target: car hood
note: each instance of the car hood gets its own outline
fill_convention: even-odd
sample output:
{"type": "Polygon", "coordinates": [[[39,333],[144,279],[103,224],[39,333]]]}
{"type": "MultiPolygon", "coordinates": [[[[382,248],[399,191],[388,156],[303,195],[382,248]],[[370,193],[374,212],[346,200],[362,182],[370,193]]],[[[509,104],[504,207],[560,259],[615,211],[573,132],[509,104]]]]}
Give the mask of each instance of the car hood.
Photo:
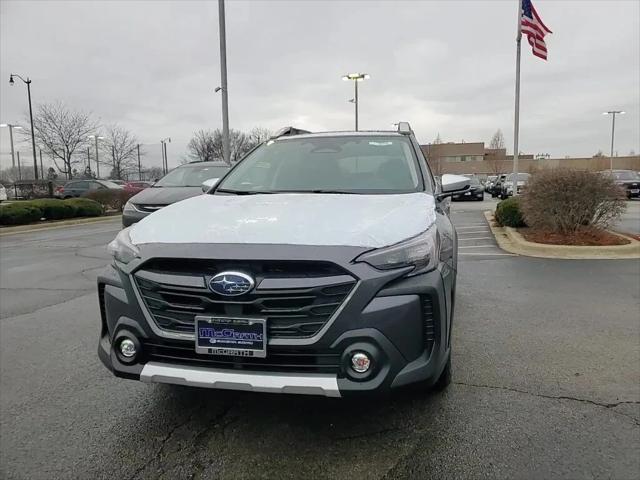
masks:
{"type": "Polygon", "coordinates": [[[143,190],[131,197],[130,201],[135,204],[142,205],[168,205],[178,201],[193,197],[203,193],[201,187],[151,187],[143,190]]]}
{"type": "Polygon", "coordinates": [[[350,246],[376,248],[394,244],[423,232],[435,222],[434,197],[425,193],[385,195],[311,194],[207,195],[202,195],[171,205],[148,216],[131,228],[130,237],[134,244],[165,243],[221,243],[350,246]]]}

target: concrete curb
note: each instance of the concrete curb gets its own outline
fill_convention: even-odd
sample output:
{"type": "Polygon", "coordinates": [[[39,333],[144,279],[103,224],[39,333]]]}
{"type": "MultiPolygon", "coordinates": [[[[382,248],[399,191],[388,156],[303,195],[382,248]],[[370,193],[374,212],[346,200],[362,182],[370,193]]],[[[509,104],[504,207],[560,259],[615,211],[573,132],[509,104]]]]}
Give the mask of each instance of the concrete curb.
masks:
{"type": "Polygon", "coordinates": [[[631,241],[628,245],[608,246],[573,246],[541,244],[527,241],[517,230],[509,227],[500,227],[495,224],[493,212],[485,210],[484,214],[500,248],[506,251],[520,255],[542,258],[573,259],[640,259],[640,242],[630,237],[614,232],[610,232],[631,241]]]}
{"type": "Polygon", "coordinates": [[[55,221],[39,224],[24,225],[11,227],[4,227],[0,229],[0,237],[23,233],[28,233],[43,230],[55,229],[70,226],[98,223],[105,223],[116,219],[121,221],[121,215],[111,215],[107,216],[55,221]]]}

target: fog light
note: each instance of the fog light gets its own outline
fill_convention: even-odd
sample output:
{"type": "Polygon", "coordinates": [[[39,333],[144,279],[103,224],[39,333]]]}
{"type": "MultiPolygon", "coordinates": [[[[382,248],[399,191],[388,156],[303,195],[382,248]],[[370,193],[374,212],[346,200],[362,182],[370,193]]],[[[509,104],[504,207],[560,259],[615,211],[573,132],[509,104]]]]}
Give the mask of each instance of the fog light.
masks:
{"type": "Polygon", "coordinates": [[[119,346],[120,352],[123,356],[127,358],[131,358],[135,356],[137,352],[135,344],[131,339],[125,338],[120,342],[119,346]]]}
{"type": "Polygon", "coordinates": [[[358,373],[363,373],[369,370],[371,365],[371,361],[368,355],[362,352],[356,352],[351,358],[351,365],[353,370],[358,373]]]}

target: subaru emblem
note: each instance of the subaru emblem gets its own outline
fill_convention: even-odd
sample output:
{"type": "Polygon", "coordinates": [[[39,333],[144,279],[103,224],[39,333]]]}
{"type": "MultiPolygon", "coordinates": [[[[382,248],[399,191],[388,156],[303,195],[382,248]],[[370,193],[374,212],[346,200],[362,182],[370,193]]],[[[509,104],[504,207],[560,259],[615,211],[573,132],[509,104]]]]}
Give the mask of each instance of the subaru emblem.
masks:
{"type": "Polygon", "coordinates": [[[209,289],[214,293],[225,296],[237,296],[247,293],[252,290],[255,285],[255,281],[250,276],[240,272],[226,271],[214,276],[209,283],[209,289]]]}

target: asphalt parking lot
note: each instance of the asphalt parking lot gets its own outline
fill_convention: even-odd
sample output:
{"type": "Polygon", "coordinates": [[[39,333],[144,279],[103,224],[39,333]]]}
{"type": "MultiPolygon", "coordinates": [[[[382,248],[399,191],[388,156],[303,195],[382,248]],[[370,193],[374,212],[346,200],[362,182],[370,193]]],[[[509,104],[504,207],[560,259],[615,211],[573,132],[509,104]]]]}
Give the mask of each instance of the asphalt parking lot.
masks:
{"type": "Polygon", "coordinates": [[[118,221],[0,237],[0,477],[11,479],[92,478],[389,478],[639,478],[640,458],[640,261],[591,261],[535,259],[508,254],[496,247],[482,213],[493,201],[453,203],[452,216],[460,238],[458,292],[454,333],[454,384],[443,394],[400,393],[389,398],[348,401],[309,397],[248,394],[144,384],[113,378],[97,359],[98,309],[94,278],[108,260],[104,246],[118,232],[118,221]]]}

